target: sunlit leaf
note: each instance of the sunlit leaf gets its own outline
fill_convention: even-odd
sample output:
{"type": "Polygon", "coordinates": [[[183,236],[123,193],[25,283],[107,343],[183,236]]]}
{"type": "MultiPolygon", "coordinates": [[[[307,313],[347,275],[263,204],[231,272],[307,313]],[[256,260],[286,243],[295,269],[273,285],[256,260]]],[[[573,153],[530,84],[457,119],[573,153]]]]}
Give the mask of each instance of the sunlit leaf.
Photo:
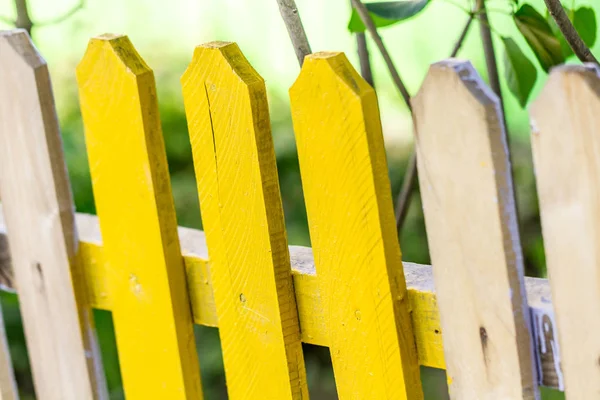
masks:
{"type": "Polygon", "coordinates": [[[523,4],[514,15],[514,20],[518,29],[530,46],[543,69],[547,71],[553,66],[564,63],[565,59],[560,42],[546,19],[529,4],[523,4]]]}
{"type": "Polygon", "coordinates": [[[520,105],[524,108],[527,103],[529,97],[537,78],[537,70],[532,61],[529,60],[519,47],[515,41],[511,38],[502,38],[504,45],[504,67],[506,81],[510,90],[518,100],[520,105]]]}
{"type": "MultiPolygon", "coordinates": [[[[408,19],[416,15],[424,9],[431,0],[405,0],[403,1],[394,1],[370,3],[364,3],[374,22],[376,27],[385,27],[408,19]]],[[[353,7],[351,17],[347,28],[352,32],[364,32],[366,29],[357,11],[353,7]]]]}

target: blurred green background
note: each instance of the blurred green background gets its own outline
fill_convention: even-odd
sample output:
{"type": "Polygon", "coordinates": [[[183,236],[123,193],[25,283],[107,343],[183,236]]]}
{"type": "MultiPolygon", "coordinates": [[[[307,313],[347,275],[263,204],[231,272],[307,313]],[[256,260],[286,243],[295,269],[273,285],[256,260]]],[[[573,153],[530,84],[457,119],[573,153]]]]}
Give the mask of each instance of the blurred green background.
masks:
{"type": "MultiPolygon", "coordinates": [[[[75,68],[84,53],[89,37],[107,32],[127,34],[141,54],[155,71],[161,115],[179,224],[187,227],[202,228],[179,79],[191,57],[195,45],[212,40],[236,41],[251,63],[266,80],[289,242],[296,245],[310,245],[289,107],[288,89],[298,74],[298,65],[274,0],[87,0],[85,7],[70,18],[59,23],[34,27],[33,39],[48,62],[52,76],[66,154],[77,211],[95,213],[75,80],[75,68]]],[[[470,0],[433,0],[425,11],[413,19],[381,31],[396,64],[411,93],[416,93],[430,64],[448,56],[467,18],[464,10],[470,8],[470,0]]],[[[530,150],[527,112],[520,107],[502,82],[512,150],[522,242],[527,275],[545,276],[545,263],[530,150]]],[[[373,43],[369,41],[388,157],[390,175],[394,196],[398,192],[412,141],[412,126],[409,113],[401,100],[373,43]]],[[[350,11],[349,0],[296,0],[313,50],[343,50],[354,65],[358,66],[354,39],[346,29],[350,11]]],[[[196,327],[203,378],[207,400],[227,398],[217,329],[196,327]]],[[[34,398],[16,296],[4,293],[1,298],[18,381],[24,399],[34,398]]],[[[404,260],[421,263],[430,263],[421,205],[417,194],[410,209],[406,225],[400,239],[404,260]]],[[[327,349],[307,345],[306,356],[312,398],[317,400],[337,398],[327,349]]],[[[123,398],[110,313],[97,311],[96,317],[112,399],[123,398]]],[[[502,72],[499,35],[513,36],[532,61],[534,56],[516,31],[511,18],[507,13],[509,0],[487,0],[502,72]]],[[[33,22],[48,21],[73,7],[79,0],[28,0],[33,22]]],[[[473,25],[459,57],[470,59],[482,76],[486,78],[477,25],[473,25]]],[[[444,399],[444,371],[427,371],[426,388],[430,399],[444,399]]],[[[13,0],[0,0],[0,16],[14,17],[13,0]]],[[[567,0],[564,5],[590,5],[599,13],[600,4],[593,0],[567,0]]],[[[540,69],[532,98],[536,97],[546,79],[546,74],[540,69]]],[[[539,11],[543,10],[543,0],[530,1],[539,11]]],[[[0,22],[1,29],[11,27],[0,22]]],[[[600,54],[598,44],[594,53],[600,54]]]]}

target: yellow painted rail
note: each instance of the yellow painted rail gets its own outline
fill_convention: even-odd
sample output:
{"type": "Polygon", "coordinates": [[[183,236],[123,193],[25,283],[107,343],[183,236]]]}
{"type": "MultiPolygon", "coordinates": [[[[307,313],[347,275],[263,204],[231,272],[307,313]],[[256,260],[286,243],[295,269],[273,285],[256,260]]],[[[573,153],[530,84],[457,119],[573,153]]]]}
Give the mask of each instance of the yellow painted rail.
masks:
{"type": "MultiPolygon", "coordinates": [[[[404,269],[407,285],[413,331],[418,353],[418,363],[422,366],[445,369],[441,327],[431,266],[404,262],[404,269]]],[[[322,346],[329,346],[329,338],[312,250],[306,247],[290,246],[291,268],[298,311],[302,342],[322,346]]],[[[219,327],[211,279],[211,270],[204,232],[192,229],[180,227],[179,234],[188,283],[189,293],[194,323],[211,327],[219,327]]],[[[111,274],[112,267],[106,259],[97,216],[77,214],[77,221],[81,242],[81,249],[85,279],[89,286],[89,302],[95,308],[109,311],[113,310],[114,299],[110,292],[108,278],[111,274]]],[[[548,280],[528,277],[526,283],[529,310],[536,320],[535,329],[538,351],[542,352],[545,370],[542,377],[545,386],[559,388],[556,366],[552,360],[559,357],[559,348],[553,339],[557,336],[553,326],[554,319],[548,280]]],[[[10,271],[10,259],[0,259],[0,270],[10,271]]],[[[0,220],[0,251],[6,233],[2,218],[0,220]]]]}
{"type": "MultiPolygon", "coordinates": [[[[153,73],[125,35],[103,35],[91,40],[77,71],[86,141],[98,217],[73,213],[47,68],[23,31],[0,33],[0,101],[1,185],[0,232],[0,285],[21,295],[29,343],[41,344],[31,353],[39,399],[106,398],[88,308],[112,311],[125,393],[128,399],[203,399],[193,324],[219,327],[230,399],[309,399],[302,343],[328,346],[340,399],[422,399],[419,366],[447,369],[452,397],[464,399],[536,399],[539,385],[561,389],[576,398],[596,398],[600,339],[588,326],[600,326],[597,239],[600,175],[597,159],[600,143],[594,132],[600,124],[600,72],[592,67],[567,67],[555,70],[534,109],[534,151],[545,237],[553,244],[547,259],[554,281],[524,277],[508,151],[498,101],[469,63],[450,60],[434,64],[413,103],[421,189],[433,266],[403,263],[395,229],[383,136],[376,93],[358,74],[342,53],[317,53],[309,56],[289,93],[313,249],[287,245],[265,84],[235,43],[213,42],[199,46],[181,81],[205,232],[177,227],[153,73]],[[71,385],[67,356],[83,379],[71,385]],[[37,138],[28,146],[24,136],[37,138]],[[61,354],[57,343],[70,349],[61,354]],[[557,146],[566,153],[556,157],[557,146]]],[[[0,328],[0,398],[17,398],[4,336],[0,328]]]]}

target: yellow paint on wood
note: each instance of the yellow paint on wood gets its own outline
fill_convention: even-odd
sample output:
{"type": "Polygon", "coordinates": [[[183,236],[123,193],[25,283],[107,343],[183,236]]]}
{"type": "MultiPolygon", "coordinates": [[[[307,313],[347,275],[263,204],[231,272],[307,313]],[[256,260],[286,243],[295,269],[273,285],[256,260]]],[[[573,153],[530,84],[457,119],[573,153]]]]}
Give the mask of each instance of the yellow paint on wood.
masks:
{"type": "Polygon", "coordinates": [[[90,41],[86,54],[76,70],[94,193],[104,245],[103,257],[112,266],[101,285],[101,291],[95,293],[95,300],[104,300],[110,296],[126,397],[130,399],[198,399],[202,397],[198,363],[183,262],[181,256],[174,208],[158,111],[153,72],[138,54],[126,36],[103,35],[90,41]]]}
{"type": "Polygon", "coordinates": [[[317,53],[306,58],[300,75],[290,91],[293,121],[296,134],[301,171],[315,261],[338,393],[341,399],[420,399],[422,395],[416,351],[409,311],[409,306],[394,219],[388,173],[376,95],[372,88],[360,77],[342,53],[317,53]]]}
{"type": "Polygon", "coordinates": [[[193,59],[182,80],[204,228],[211,257],[211,275],[230,399],[307,399],[308,395],[297,313],[270,124],[264,81],[249,64],[235,43],[216,42],[197,47],[193,59]]]}
{"type": "MultiPolygon", "coordinates": [[[[445,365],[442,347],[442,333],[433,282],[432,266],[404,262],[403,267],[406,279],[414,337],[418,349],[419,365],[443,369],[445,365]]],[[[296,302],[298,307],[302,342],[328,347],[328,332],[311,248],[290,245],[290,252],[296,302]]],[[[529,311],[535,320],[532,322],[536,337],[536,347],[542,375],[540,379],[544,386],[562,388],[562,375],[560,368],[561,351],[558,344],[549,285],[546,279],[525,277],[529,311]]],[[[213,327],[218,326],[215,304],[212,292],[212,283],[204,233],[198,230],[179,227],[179,234],[183,257],[186,267],[189,294],[195,323],[213,327]]],[[[93,308],[112,310],[112,298],[107,289],[106,277],[112,276],[111,266],[105,259],[100,237],[97,217],[84,214],[77,214],[77,226],[81,236],[82,260],[86,283],[89,287],[89,303],[93,308]]],[[[0,203],[0,270],[8,274],[11,282],[10,258],[2,256],[6,233],[2,218],[2,208],[0,203]]]]}
{"type": "MultiPolygon", "coordinates": [[[[441,329],[434,290],[414,287],[408,290],[414,336],[417,345],[420,365],[434,368],[445,369],[441,329]]],[[[291,253],[292,262],[295,266],[292,270],[293,283],[298,309],[302,342],[322,346],[329,346],[329,340],[318,280],[314,270],[298,269],[299,263],[293,263],[298,254],[291,253]]],[[[212,288],[211,267],[207,257],[185,251],[183,256],[186,267],[191,305],[195,324],[218,328],[219,324],[212,288]]],[[[83,235],[81,239],[83,266],[89,288],[90,304],[95,308],[109,311],[113,309],[113,300],[108,288],[107,277],[114,274],[112,266],[105,260],[103,247],[95,240],[90,240],[89,236],[83,235]]],[[[303,253],[312,261],[311,248],[294,248],[303,253]]],[[[414,265],[413,269],[421,269],[430,267],[414,265]]],[[[195,235],[194,239],[201,243],[201,238],[195,235]]]]}

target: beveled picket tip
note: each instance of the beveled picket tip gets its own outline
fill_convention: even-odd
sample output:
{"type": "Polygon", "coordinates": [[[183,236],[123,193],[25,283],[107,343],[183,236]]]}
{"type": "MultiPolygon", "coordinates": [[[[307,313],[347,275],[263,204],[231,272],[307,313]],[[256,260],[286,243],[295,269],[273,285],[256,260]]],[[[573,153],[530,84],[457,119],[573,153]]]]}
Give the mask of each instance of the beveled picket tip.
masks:
{"type": "Polygon", "coordinates": [[[348,90],[360,99],[366,96],[373,96],[375,93],[374,89],[356,72],[344,53],[342,52],[321,51],[306,56],[303,66],[299,75],[290,89],[290,94],[302,89],[301,88],[312,81],[318,74],[326,74],[325,70],[329,70],[331,75],[341,80],[345,83],[344,88],[348,90]]]}
{"type": "Polygon", "coordinates": [[[84,56],[77,66],[76,70],[78,80],[87,78],[85,76],[97,73],[96,68],[101,68],[106,65],[102,63],[109,63],[107,57],[113,57],[125,72],[137,76],[153,72],[134,47],[128,36],[119,34],[106,33],[95,37],[89,40],[84,56]]]}

